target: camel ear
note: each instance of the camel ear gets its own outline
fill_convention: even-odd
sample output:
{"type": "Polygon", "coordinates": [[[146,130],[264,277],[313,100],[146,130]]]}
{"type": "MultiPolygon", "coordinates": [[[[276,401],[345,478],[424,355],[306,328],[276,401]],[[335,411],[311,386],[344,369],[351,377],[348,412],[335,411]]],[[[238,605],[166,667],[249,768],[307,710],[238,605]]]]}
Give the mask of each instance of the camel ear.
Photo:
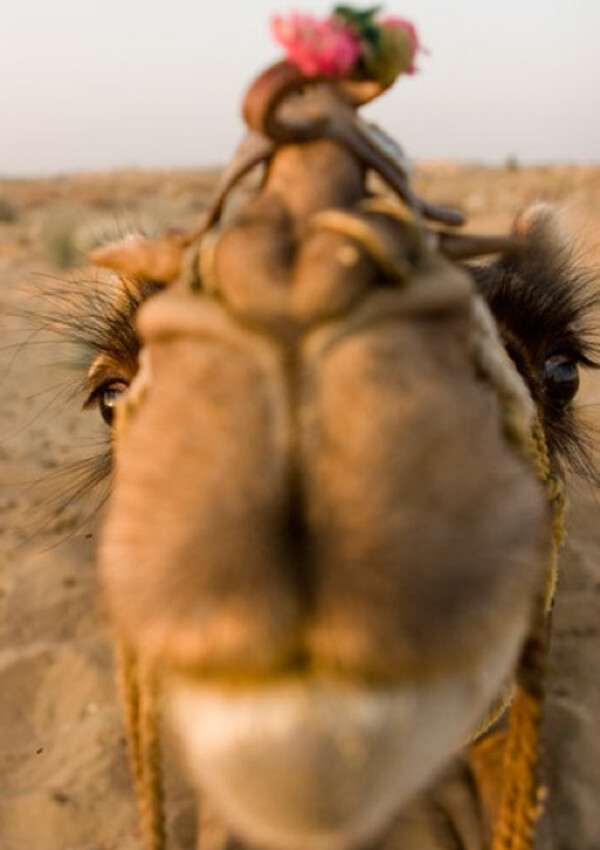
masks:
{"type": "Polygon", "coordinates": [[[525,245],[526,254],[545,258],[545,265],[549,268],[562,269],[572,258],[574,248],[563,210],[549,203],[543,202],[536,202],[525,209],[519,214],[513,226],[513,233],[522,238],[525,245]]]}
{"type": "Polygon", "coordinates": [[[129,277],[151,280],[166,284],[171,283],[180,273],[184,257],[184,253],[189,241],[188,235],[180,232],[171,232],[161,238],[150,239],[140,234],[132,234],[120,240],[114,241],[93,250],[89,255],[89,259],[95,264],[115,271],[129,277]]]}

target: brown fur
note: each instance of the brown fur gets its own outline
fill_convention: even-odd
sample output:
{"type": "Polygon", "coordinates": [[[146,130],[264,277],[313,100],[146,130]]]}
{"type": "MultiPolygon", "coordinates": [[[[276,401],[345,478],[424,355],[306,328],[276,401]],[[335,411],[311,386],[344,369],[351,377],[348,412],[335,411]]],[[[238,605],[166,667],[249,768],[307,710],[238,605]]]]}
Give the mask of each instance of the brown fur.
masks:
{"type": "MultiPolygon", "coordinates": [[[[354,241],[359,256],[347,265],[336,233],[323,232],[321,249],[314,252],[313,217],[333,204],[352,210],[366,194],[362,167],[330,141],[276,152],[263,189],[241,209],[211,246],[213,294],[197,293],[183,279],[141,310],[138,324],[149,364],[142,395],[117,440],[115,483],[101,547],[101,573],[117,626],[137,651],[166,669],[218,684],[299,677],[309,689],[316,674],[344,678],[353,686],[434,687],[449,676],[472,676],[501,645],[521,633],[542,590],[549,553],[550,510],[532,467],[503,433],[502,396],[478,371],[474,358],[474,290],[466,274],[410,238],[412,224],[375,214],[361,216],[354,241]],[[349,299],[338,300],[350,268],[358,283],[349,299]],[[398,244],[407,252],[388,263],[386,245],[398,244]],[[322,262],[329,241],[332,261],[322,262]]],[[[225,804],[237,825],[246,823],[247,804],[235,803],[237,786],[247,789],[246,769],[256,775],[250,803],[251,840],[260,841],[265,799],[285,786],[270,779],[280,749],[227,776],[225,804]]],[[[384,828],[390,807],[373,823],[333,829],[333,847],[354,845],[384,828]]],[[[310,814],[305,838],[279,831],[269,844],[295,847],[322,826],[320,814],[310,814]]],[[[290,799],[285,790],[273,819],[286,815],[290,799]]],[[[311,757],[299,781],[312,782],[311,757]]],[[[501,667],[495,688],[502,689],[507,669],[501,667]]],[[[324,812],[331,795],[322,788],[324,812]]]]}
{"type": "MultiPolygon", "coordinates": [[[[102,577],[117,625],[133,646],[168,670],[216,683],[265,682],[324,674],[369,687],[433,681],[476,668],[507,631],[521,628],[542,588],[549,551],[549,511],[542,489],[526,459],[507,441],[502,424],[502,401],[473,361],[473,301],[479,290],[485,297],[542,418],[556,471],[570,458],[587,464],[571,403],[557,404],[543,375],[548,358],[563,353],[576,364],[594,364],[582,330],[590,304],[567,248],[550,236],[555,221],[545,208],[520,219],[516,226],[528,245],[524,252],[466,271],[433,254],[419,255],[407,224],[366,217],[379,242],[397,242],[410,269],[409,279],[393,279],[366,245],[337,233],[311,230],[311,217],[333,203],[350,208],[365,195],[362,168],[326,142],[287,150],[274,160],[263,191],[236,214],[210,252],[215,292],[195,292],[182,281],[156,296],[161,286],[134,279],[127,284],[134,294],[119,307],[126,347],[114,347],[110,321],[88,376],[90,405],[113,380],[132,381],[141,344],[150,367],[138,407],[118,435],[113,492],[101,552],[102,577]],[[133,313],[148,298],[133,329],[133,313]]],[[[451,782],[463,811],[480,805],[468,766],[451,782]]],[[[427,801],[416,807],[416,834],[454,804],[427,801]]],[[[410,808],[399,828],[411,836],[410,808]]],[[[440,818],[450,836],[453,813],[440,818]]]]}

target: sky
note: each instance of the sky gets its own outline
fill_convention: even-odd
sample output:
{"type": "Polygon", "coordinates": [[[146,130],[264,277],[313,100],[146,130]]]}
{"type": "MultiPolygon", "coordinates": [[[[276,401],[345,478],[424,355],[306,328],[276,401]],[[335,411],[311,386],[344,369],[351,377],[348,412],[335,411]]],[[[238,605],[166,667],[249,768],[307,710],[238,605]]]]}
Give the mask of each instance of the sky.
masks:
{"type": "MultiPolygon", "coordinates": [[[[316,0],[207,0],[0,0],[0,176],[23,176],[128,167],[180,167],[221,165],[227,161],[244,131],[238,109],[245,88],[257,72],[282,56],[268,29],[271,15],[296,9],[323,15],[332,5],[316,0]]],[[[499,163],[514,155],[521,163],[600,162],[600,0],[390,0],[384,11],[413,20],[429,52],[419,59],[420,73],[401,79],[392,90],[364,112],[397,138],[414,159],[447,159],[499,163]]]]}

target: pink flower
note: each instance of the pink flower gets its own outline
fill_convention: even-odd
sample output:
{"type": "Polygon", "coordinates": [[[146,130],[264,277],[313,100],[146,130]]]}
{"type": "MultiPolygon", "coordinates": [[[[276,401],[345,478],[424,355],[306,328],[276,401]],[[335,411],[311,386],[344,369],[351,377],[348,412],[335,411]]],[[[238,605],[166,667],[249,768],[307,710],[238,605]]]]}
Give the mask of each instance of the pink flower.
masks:
{"type": "Polygon", "coordinates": [[[414,74],[417,70],[415,63],[415,57],[418,52],[427,52],[420,43],[416,29],[413,23],[406,19],[390,16],[381,21],[383,27],[388,28],[392,38],[395,31],[400,36],[400,30],[408,43],[410,55],[408,60],[408,64],[404,69],[403,73],[414,74]]]}
{"type": "Polygon", "coordinates": [[[315,76],[319,75],[335,77],[344,76],[351,72],[361,53],[360,41],[350,26],[344,22],[331,18],[322,21],[310,15],[294,12],[287,17],[274,16],[271,22],[272,30],[276,39],[286,50],[288,60],[307,76],[315,76]]]}

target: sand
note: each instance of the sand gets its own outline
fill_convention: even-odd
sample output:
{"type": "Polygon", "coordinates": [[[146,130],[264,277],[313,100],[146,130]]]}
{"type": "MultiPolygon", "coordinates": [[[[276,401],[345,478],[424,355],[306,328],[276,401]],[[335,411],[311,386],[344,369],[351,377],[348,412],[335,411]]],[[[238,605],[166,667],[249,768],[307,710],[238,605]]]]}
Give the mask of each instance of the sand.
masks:
{"type": "MultiPolygon", "coordinates": [[[[83,415],[64,382],[61,346],[42,344],[43,333],[26,343],[32,324],[18,313],[36,308],[36,300],[22,288],[33,280],[45,285],[39,274],[65,275],[60,268],[92,243],[97,231],[138,219],[160,228],[161,223],[194,221],[215,178],[205,172],[145,174],[129,172],[113,175],[79,176],[51,181],[0,181],[0,218],[15,220],[0,223],[0,850],[141,850],[114,680],[110,630],[96,585],[93,562],[97,520],[84,521],[90,506],[78,499],[60,519],[52,517],[52,499],[63,485],[51,474],[72,460],[86,456],[100,437],[95,414],[83,415]]],[[[557,613],[548,735],[553,754],[551,780],[560,804],[555,826],[569,850],[598,850],[600,836],[600,676],[597,671],[600,648],[600,528],[597,499],[589,489],[581,486],[573,501],[557,613]]],[[[439,164],[426,169],[420,186],[433,200],[461,200],[476,229],[504,229],[520,206],[540,196],[568,204],[589,262],[600,262],[600,239],[594,246],[594,229],[600,222],[600,168],[561,168],[505,170],[439,164]]],[[[173,848],[193,847],[193,812],[177,789],[171,811],[173,848]]],[[[600,395],[594,383],[588,380],[584,401],[591,406],[600,395]]]]}

